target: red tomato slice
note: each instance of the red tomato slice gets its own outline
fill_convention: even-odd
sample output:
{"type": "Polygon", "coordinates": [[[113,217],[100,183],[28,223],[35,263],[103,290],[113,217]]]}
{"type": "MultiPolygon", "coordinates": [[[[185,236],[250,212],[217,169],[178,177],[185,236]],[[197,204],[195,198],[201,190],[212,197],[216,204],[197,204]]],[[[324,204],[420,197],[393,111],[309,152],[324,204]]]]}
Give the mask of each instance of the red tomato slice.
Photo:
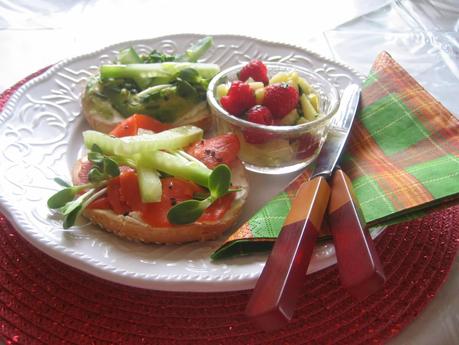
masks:
{"type": "Polygon", "coordinates": [[[175,205],[175,204],[192,198],[195,192],[202,192],[204,189],[200,187],[192,182],[173,177],[170,177],[162,179],[162,196],[160,202],[144,204],[144,207],[142,215],[142,219],[147,223],[155,227],[169,227],[171,225],[167,218],[167,214],[170,208],[175,205]]]}
{"type": "Polygon", "coordinates": [[[110,180],[107,186],[107,196],[110,207],[115,213],[120,214],[126,214],[130,212],[130,208],[125,201],[121,193],[120,177],[118,177],[110,180]]]}
{"type": "Polygon", "coordinates": [[[230,133],[208,139],[202,140],[190,146],[187,150],[187,152],[205,164],[210,168],[213,168],[222,163],[229,164],[236,159],[239,152],[240,146],[239,140],[235,134],[230,133]]]}
{"type": "Polygon", "coordinates": [[[118,137],[132,136],[136,135],[139,128],[150,130],[156,132],[160,132],[171,128],[171,125],[164,124],[157,120],[149,116],[140,114],[134,114],[117,125],[110,133],[112,135],[118,137]]]}
{"type": "Polygon", "coordinates": [[[110,204],[108,200],[108,197],[104,196],[95,200],[86,207],[88,209],[110,209],[110,204]]]}
{"type": "Polygon", "coordinates": [[[143,204],[141,199],[139,186],[138,179],[136,172],[132,170],[127,170],[129,171],[124,171],[120,174],[119,178],[121,190],[121,194],[127,204],[131,210],[137,211],[141,211],[143,204]]]}
{"type": "MultiPolygon", "coordinates": [[[[201,187],[192,182],[172,177],[162,179],[162,196],[160,202],[148,203],[142,203],[139,190],[137,174],[133,170],[128,170],[121,173],[119,177],[112,179],[107,186],[107,196],[99,198],[91,203],[88,207],[90,209],[111,209],[118,214],[126,214],[132,211],[139,211],[143,220],[148,224],[155,227],[167,227],[174,226],[167,220],[167,213],[171,207],[180,202],[191,199],[195,193],[204,192],[204,188],[201,187]]],[[[236,193],[231,193],[214,202],[197,221],[215,221],[222,218],[226,212],[230,209],[236,193]]]]}
{"type": "Polygon", "coordinates": [[[230,209],[233,202],[236,194],[232,192],[216,200],[211,206],[207,208],[203,214],[198,220],[203,222],[206,221],[215,221],[222,218],[226,212],[230,209]]]}

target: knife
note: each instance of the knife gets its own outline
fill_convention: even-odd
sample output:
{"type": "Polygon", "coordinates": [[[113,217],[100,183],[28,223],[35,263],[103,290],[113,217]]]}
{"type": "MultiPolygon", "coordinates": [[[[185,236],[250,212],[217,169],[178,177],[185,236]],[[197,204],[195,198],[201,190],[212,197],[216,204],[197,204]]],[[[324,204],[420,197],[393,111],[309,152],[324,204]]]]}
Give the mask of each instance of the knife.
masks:
{"type": "MultiPolygon", "coordinates": [[[[278,329],[284,325],[292,318],[296,303],[306,278],[306,273],[329,200],[331,193],[334,198],[334,207],[329,209],[329,213],[335,221],[339,222],[343,213],[343,205],[347,205],[356,199],[345,198],[343,203],[336,193],[332,193],[326,179],[332,176],[336,164],[340,156],[352,125],[358,105],[360,96],[360,88],[353,83],[344,90],[339,111],[329,132],[327,139],[318,156],[314,170],[309,180],[300,186],[295,197],[292,201],[291,208],[264,268],[259,278],[246,308],[246,315],[261,328],[267,331],[278,329]]],[[[341,254],[347,263],[343,267],[347,269],[355,260],[347,260],[345,256],[349,254],[348,250],[337,250],[337,256],[341,254]]],[[[354,221],[360,225],[354,231],[360,232],[366,229],[361,224],[361,217],[354,221]]],[[[355,240],[368,241],[369,236],[354,236],[355,240]]],[[[373,269],[380,262],[371,255],[374,265],[367,265],[373,269]]],[[[343,236],[337,236],[339,247],[343,248],[343,236]]],[[[335,185],[343,187],[342,179],[338,179],[335,185]]],[[[345,212],[353,216],[358,215],[357,211],[353,213],[345,212]]],[[[374,246],[370,254],[375,255],[374,246]]],[[[349,189],[349,184],[343,184],[349,189]]],[[[360,245],[360,249],[366,246],[360,245]]],[[[352,275],[351,280],[356,278],[352,275]]]]}

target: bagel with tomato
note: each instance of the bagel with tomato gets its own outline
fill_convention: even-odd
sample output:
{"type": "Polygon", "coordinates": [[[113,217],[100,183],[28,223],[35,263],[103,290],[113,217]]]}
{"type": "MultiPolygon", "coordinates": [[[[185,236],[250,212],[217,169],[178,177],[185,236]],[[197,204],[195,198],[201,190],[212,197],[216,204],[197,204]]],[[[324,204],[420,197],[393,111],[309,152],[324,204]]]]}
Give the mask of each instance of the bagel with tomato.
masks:
{"type": "Polygon", "coordinates": [[[88,155],[76,162],[72,173],[73,186],[66,186],[66,190],[72,188],[78,192],[72,200],[57,200],[59,193],[65,194],[63,189],[48,200],[48,207],[59,209],[64,215],[64,228],[72,225],[80,212],[93,223],[108,231],[125,238],[146,243],[173,244],[214,239],[234,224],[239,216],[248,194],[248,184],[244,167],[237,157],[239,146],[238,138],[233,133],[202,140],[202,129],[191,126],[170,129],[165,125],[146,116],[136,114],[121,123],[112,131],[110,136],[92,131],[84,132],[85,144],[89,150],[88,155]],[[87,199],[82,202],[83,207],[77,212],[68,204],[75,203],[75,199],[87,199]]]}

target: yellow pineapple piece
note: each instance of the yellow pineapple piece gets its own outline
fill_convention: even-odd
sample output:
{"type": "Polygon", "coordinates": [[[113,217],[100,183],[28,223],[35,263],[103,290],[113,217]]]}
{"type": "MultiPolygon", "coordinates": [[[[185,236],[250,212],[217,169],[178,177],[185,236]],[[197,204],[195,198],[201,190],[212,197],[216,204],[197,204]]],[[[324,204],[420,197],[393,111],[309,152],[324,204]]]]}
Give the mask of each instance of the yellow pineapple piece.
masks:
{"type": "Polygon", "coordinates": [[[279,72],[273,76],[269,81],[269,84],[280,83],[284,82],[288,82],[289,78],[289,74],[286,72],[279,72]]]}
{"type": "Polygon", "coordinates": [[[221,97],[226,96],[228,92],[229,89],[227,85],[225,84],[221,84],[217,86],[216,93],[216,97],[217,99],[221,99],[221,97]]]}
{"type": "Polygon", "coordinates": [[[292,111],[282,118],[279,122],[280,125],[294,125],[296,124],[299,117],[299,114],[297,110],[295,109],[292,110],[292,111]]]}
{"type": "Polygon", "coordinates": [[[319,112],[319,98],[317,94],[311,93],[308,96],[310,102],[316,111],[317,112],[319,112]]]}
{"type": "Polygon", "coordinates": [[[301,107],[303,112],[303,115],[305,119],[310,121],[315,119],[317,115],[317,111],[315,110],[308,97],[304,94],[302,94],[300,98],[301,107]]]}
{"type": "Polygon", "coordinates": [[[262,104],[264,98],[265,92],[266,91],[264,87],[255,90],[256,104],[262,104]]]}
{"type": "Polygon", "coordinates": [[[298,86],[299,76],[297,72],[295,71],[293,71],[288,74],[289,77],[287,83],[293,87],[298,91],[298,86]]]}
{"type": "Polygon", "coordinates": [[[300,77],[298,79],[298,84],[301,89],[304,92],[302,93],[308,94],[312,92],[312,88],[311,86],[304,78],[300,77]]]}
{"type": "Polygon", "coordinates": [[[257,90],[264,87],[264,84],[261,82],[250,82],[248,83],[251,89],[253,90],[257,90]]]}

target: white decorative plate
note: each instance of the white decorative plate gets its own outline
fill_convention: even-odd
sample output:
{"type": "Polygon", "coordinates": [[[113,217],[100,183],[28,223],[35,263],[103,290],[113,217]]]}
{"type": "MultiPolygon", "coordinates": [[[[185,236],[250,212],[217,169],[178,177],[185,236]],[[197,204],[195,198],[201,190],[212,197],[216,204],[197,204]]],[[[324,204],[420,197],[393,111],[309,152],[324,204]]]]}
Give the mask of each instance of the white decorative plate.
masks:
{"type": "MultiPolygon", "coordinates": [[[[70,171],[82,145],[81,132],[88,128],[80,113],[80,95],[89,76],[97,71],[97,66],[114,60],[119,50],[132,44],[137,50],[146,51],[154,49],[170,53],[181,52],[201,35],[184,34],[144,40],[120,43],[92,53],[62,61],[26,84],[11,97],[0,117],[0,195],[1,209],[19,232],[36,247],[65,263],[100,277],[119,283],[150,289],[182,291],[223,291],[248,289],[253,287],[266,259],[266,255],[260,254],[215,262],[209,261],[209,255],[223,242],[224,238],[214,241],[176,246],[147,245],[125,241],[103,231],[81,219],[77,226],[64,231],[60,220],[46,207],[46,201],[58,188],[52,178],[59,177],[70,180],[70,171]]],[[[247,61],[252,58],[281,61],[304,66],[321,74],[341,89],[353,82],[361,83],[362,77],[350,68],[301,48],[239,36],[222,35],[214,37],[215,45],[206,55],[205,61],[218,63],[222,68],[247,61]]],[[[252,192],[241,221],[245,220],[286,185],[293,175],[283,176],[250,175],[252,192]]],[[[328,244],[317,247],[308,272],[316,271],[335,263],[333,245],[328,244]]]]}

